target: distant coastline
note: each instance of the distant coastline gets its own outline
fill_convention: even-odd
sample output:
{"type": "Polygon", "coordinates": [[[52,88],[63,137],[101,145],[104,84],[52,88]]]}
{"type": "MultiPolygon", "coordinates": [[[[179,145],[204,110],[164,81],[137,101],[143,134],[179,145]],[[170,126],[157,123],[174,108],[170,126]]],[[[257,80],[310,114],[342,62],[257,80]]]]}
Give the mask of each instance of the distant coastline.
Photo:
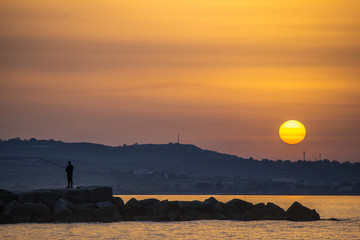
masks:
{"type": "Polygon", "coordinates": [[[170,194],[243,195],[360,195],[360,163],[340,162],[325,159],[320,161],[305,161],[301,160],[294,162],[286,160],[276,160],[244,158],[228,154],[202,149],[194,145],[173,143],[163,144],[137,144],[114,147],[91,143],[68,143],[60,141],[16,138],[0,142],[0,162],[3,168],[0,187],[13,191],[25,191],[42,188],[60,188],[66,186],[66,178],[64,168],[69,160],[75,165],[74,176],[74,185],[84,186],[101,184],[111,186],[117,194],[170,194]]]}

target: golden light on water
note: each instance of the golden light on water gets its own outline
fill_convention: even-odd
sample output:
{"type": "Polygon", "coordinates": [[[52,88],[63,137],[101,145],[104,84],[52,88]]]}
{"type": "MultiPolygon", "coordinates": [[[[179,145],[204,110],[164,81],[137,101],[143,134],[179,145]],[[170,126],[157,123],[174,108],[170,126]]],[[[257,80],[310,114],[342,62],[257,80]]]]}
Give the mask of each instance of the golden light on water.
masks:
{"type": "Polygon", "coordinates": [[[289,144],[296,144],[302,142],[306,135],[306,130],[304,125],[300,122],[296,120],[288,120],[281,125],[279,131],[280,138],[286,143],[289,144]]]}

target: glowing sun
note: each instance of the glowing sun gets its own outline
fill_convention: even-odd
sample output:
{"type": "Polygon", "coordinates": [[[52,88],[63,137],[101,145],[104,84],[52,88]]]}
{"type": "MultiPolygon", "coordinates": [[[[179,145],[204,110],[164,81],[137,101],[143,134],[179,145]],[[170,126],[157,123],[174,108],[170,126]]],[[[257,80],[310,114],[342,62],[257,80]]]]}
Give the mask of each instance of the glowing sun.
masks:
{"type": "Polygon", "coordinates": [[[296,144],[300,142],[305,138],[306,132],[305,126],[300,122],[296,120],[288,120],[281,125],[279,131],[280,138],[286,143],[289,144],[296,144]]]}

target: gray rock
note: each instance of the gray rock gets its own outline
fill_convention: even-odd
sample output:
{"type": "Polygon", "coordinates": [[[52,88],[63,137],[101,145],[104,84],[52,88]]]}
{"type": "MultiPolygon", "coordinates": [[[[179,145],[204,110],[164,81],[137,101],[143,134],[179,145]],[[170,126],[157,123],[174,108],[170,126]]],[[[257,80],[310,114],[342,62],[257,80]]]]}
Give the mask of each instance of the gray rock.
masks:
{"type": "Polygon", "coordinates": [[[254,206],[253,204],[239,199],[233,199],[225,204],[221,210],[221,212],[225,217],[229,219],[240,220],[252,220],[257,218],[254,206]]]}
{"type": "Polygon", "coordinates": [[[158,221],[170,221],[177,220],[180,214],[180,208],[178,202],[174,201],[170,202],[167,200],[163,200],[165,201],[159,201],[145,207],[145,215],[149,220],[158,221]]]}
{"type": "Polygon", "coordinates": [[[108,201],[104,202],[99,202],[95,204],[98,206],[99,210],[98,220],[102,222],[121,221],[122,219],[122,217],[117,207],[110,202],[111,201],[108,201]]]}
{"type": "Polygon", "coordinates": [[[177,220],[182,221],[201,220],[212,219],[211,214],[204,212],[199,209],[193,208],[184,207],[180,209],[180,214],[177,220]]]}
{"type": "Polygon", "coordinates": [[[86,208],[81,208],[76,210],[76,217],[80,220],[78,221],[85,222],[95,222],[99,221],[99,211],[101,210],[94,208],[88,208],[84,207],[86,208]]]}
{"type": "Polygon", "coordinates": [[[286,219],[285,212],[283,209],[278,206],[270,202],[266,204],[266,205],[262,203],[254,205],[255,211],[256,209],[254,216],[252,217],[256,218],[252,220],[284,220],[286,219]],[[256,213],[256,217],[255,215],[256,213]]]}
{"type": "Polygon", "coordinates": [[[123,208],[124,207],[124,203],[122,199],[123,198],[117,197],[113,197],[111,201],[119,210],[123,208]]]}
{"type": "Polygon", "coordinates": [[[208,213],[211,214],[212,218],[215,219],[221,220],[226,218],[222,213],[222,211],[225,205],[224,203],[220,202],[213,197],[210,197],[204,201],[201,208],[202,210],[203,211],[208,213]]]}
{"type": "Polygon", "coordinates": [[[202,205],[207,208],[212,209],[216,209],[220,203],[220,202],[213,197],[209,197],[211,198],[206,199],[203,203],[202,205]]]}
{"type": "Polygon", "coordinates": [[[94,202],[93,203],[104,201],[111,201],[112,199],[112,188],[107,186],[90,186],[88,187],[82,187],[74,189],[68,188],[70,189],[59,189],[53,190],[51,191],[59,193],[63,198],[64,198],[74,203],[94,202]]]}
{"type": "Polygon", "coordinates": [[[132,198],[129,200],[128,201],[125,206],[128,207],[130,207],[138,204],[139,201],[137,199],[133,198],[132,198]]]}
{"type": "Polygon", "coordinates": [[[178,218],[178,220],[183,221],[195,220],[216,219],[221,219],[225,217],[219,212],[215,210],[216,206],[215,201],[212,201],[215,199],[210,199],[210,200],[206,202],[194,201],[186,202],[188,201],[180,201],[178,202],[180,209],[180,214],[178,218]]]}
{"type": "Polygon", "coordinates": [[[147,199],[141,200],[140,199],[139,204],[144,206],[148,206],[155,203],[159,202],[159,201],[158,199],[150,198],[151,199],[147,199]]]}
{"type": "Polygon", "coordinates": [[[75,214],[79,220],[79,221],[84,222],[96,222],[98,221],[99,211],[98,207],[96,203],[78,203],[80,204],[76,204],[76,209],[75,214]]]}
{"type": "Polygon", "coordinates": [[[125,220],[134,220],[139,216],[144,216],[145,214],[145,210],[144,206],[142,206],[138,200],[134,198],[132,198],[125,204],[123,209],[121,209],[121,214],[125,220]]]}
{"type": "Polygon", "coordinates": [[[190,208],[197,209],[201,208],[202,204],[202,202],[200,201],[194,200],[196,201],[178,201],[178,203],[181,209],[182,208],[190,208]]]}
{"type": "Polygon", "coordinates": [[[75,211],[76,207],[73,203],[63,198],[61,198],[54,204],[63,205],[64,205],[72,211],[75,211]]]}
{"type": "Polygon", "coordinates": [[[318,213],[314,210],[312,210],[304,206],[298,202],[297,201],[293,203],[285,213],[288,220],[297,221],[311,221],[320,220],[320,217],[318,213]]]}
{"type": "Polygon", "coordinates": [[[88,208],[91,209],[98,209],[98,207],[96,203],[79,203],[75,205],[76,209],[88,208]]]}
{"type": "Polygon", "coordinates": [[[139,201],[134,198],[131,198],[125,205],[123,209],[121,211],[122,216],[127,220],[132,220],[136,221],[145,220],[149,220],[149,218],[145,213],[145,208],[157,202],[159,202],[159,200],[155,199],[147,199],[139,201]]]}
{"type": "Polygon", "coordinates": [[[75,203],[79,203],[90,202],[90,192],[88,189],[84,189],[80,188],[81,189],[69,189],[64,192],[63,197],[63,198],[67,200],[75,203]]]}
{"type": "Polygon", "coordinates": [[[269,220],[282,220],[286,219],[285,210],[275,204],[274,204],[270,202],[268,203],[267,203],[265,207],[265,211],[263,212],[262,219],[269,220]]]}
{"type": "Polygon", "coordinates": [[[75,222],[78,220],[77,218],[73,212],[75,209],[75,205],[67,200],[63,198],[61,198],[55,203],[54,208],[53,215],[54,221],[59,222],[75,222]]]}
{"type": "Polygon", "coordinates": [[[31,218],[31,210],[21,204],[16,200],[14,200],[7,204],[3,211],[3,219],[8,219],[8,221],[12,222],[21,223],[30,222],[31,218]]]}
{"type": "Polygon", "coordinates": [[[18,196],[18,200],[23,203],[28,202],[32,202],[34,203],[41,202],[45,204],[50,208],[52,208],[57,200],[61,198],[61,195],[58,193],[54,192],[50,190],[37,190],[33,191],[25,193],[20,193],[18,196]]]}
{"type": "Polygon", "coordinates": [[[28,203],[21,204],[30,210],[31,214],[31,222],[35,222],[40,223],[50,222],[52,219],[50,210],[48,206],[43,203],[34,203],[28,202],[28,203]]]}
{"type": "Polygon", "coordinates": [[[112,189],[113,188],[104,186],[105,187],[89,187],[90,195],[89,203],[90,202],[100,202],[111,201],[113,197],[113,194],[112,189]]]}

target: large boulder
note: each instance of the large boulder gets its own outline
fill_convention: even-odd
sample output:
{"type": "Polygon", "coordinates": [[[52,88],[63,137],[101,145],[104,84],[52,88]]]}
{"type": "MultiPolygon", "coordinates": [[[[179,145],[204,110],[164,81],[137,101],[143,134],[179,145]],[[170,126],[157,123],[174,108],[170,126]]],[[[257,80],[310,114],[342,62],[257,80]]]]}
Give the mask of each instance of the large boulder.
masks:
{"type": "Polygon", "coordinates": [[[258,214],[258,218],[262,220],[282,220],[286,219],[285,211],[280,207],[270,202],[266,204],[266,205],[262,203],[254,205],[255,208],[258,214]]]}
{"type": "Polygon", "coordinates": [[[254,220],[258,218],[258,216],[255,209],[253,204],[239,199],[234,199],[228,202],[222,207],[221,212],[227,219],[240,220],[254,220]]]}
{"type": "Polygon", "coordinates": [[[97,203],[79,203],[75,205],[76,207],[75,214],[77,218],[80,222],[97,222],[98,220],[99,210],[97,205],[95,204],[97,203]]]}
{"type": "Polygon", "coordinates": [[[124,206],[124,200],[123,202],[122,198],[118,197],[113,197],[111,201],[120,211],[124,206]]]}
{"type": "Polygon", "coordinates": [[[31,222],[35,222],[40,223],[50,222],[52,219],[51,213],[49,208],[46,204],[42,203],[36,203],[28,202],[23,204],[21,204],[25,207],[30,210],[31,214],[31,222]]]}
{"type": "Polygon", "coordinates": [[[225,205],[224,203],[220,202],[213,197],[210,197],[203,202],[201,207],[201,211],[210,214],[210,215],[212,219],[223,220],[227,218],[222,214],[222,211],[225,205]]]}
{"type": "Polygon", "coordinates": [[[179,216],[176,220],[183,221],[202,220],[205,220],[212,219],[210,214],[208,213],[203,212],[198,209],[192,208],[181,208],[181,211],[179,216]]]}
{"type": "Polygon", "coordinates": [[[90,186],[88,187],[82,187],[74,189],[71,188],[67,189],[60,189],[50,190],[59,194],[64,198],[74,203],[94,202],[93,203],[105,201],[111,201],[113,196],[112,195],[112,188],[107,186],[90,186]]]}
{"type": "Polygon", "coordinates": [[[158,221],[170,221],[177,220],[180,214],[180,208],[178,202],[174,201],[169,202],[168,200],[163,200],[165,201],[158,201],[152,204],[145,207],[145,214],[148,218],[149,220],[158,221]]]}
{"type": "Polygon", "coordinates": [[[320,216],[319,215],[315,210],[315,209],[312,210],[306,207],[299,203],[300,202],[295,201],[289,208],[286,212],[286,217],[288,220],[297,221],[309,221],[320,220],[320,216]]]}
{"type": "Polygon", "coordinates": [[[99,221],[99,209],[95,208],[82,207],[82,208],[77,209],[75,213],[77,218],[78,218],[80,222],[94,222],[99,221]]]}
{"type": "Polygon", "coordinates": [[[63,198],[61,198],[55,203],[53,213],[54,221],[59,222],[75,222],[78,220],[75,214],[74,213],[75,209],[75,205],[67,200],[63,198]]]}
{"type": "Polygon", "coordinates": [[[93,209],[97,209],[98,207],[96,203],[92,203],[86,202],[88,203],[79,203],[75,204],[75,208],[77,209],[88,208],[93,209]]]}
{"type": "Polygon", "coordinates": [[[203,208],[204,207],[210,209],[214,209],[214,210],[218,209],[220,204],[222,203],[220,202],[213,197],[211,197],[207,199],[202,203],[203,208]]]}
{"type": "Polygon", "coordinates": [[[203,203],[199,201],[178,201],[178,202],[180,209],[180,214],[177,220],[183,221],[196,220],[201,220],[212,219],[211,213],[210,213],[203,208],[203,203]]]}
{"type": "Polygon", "coordinates": [[[34,191],[23,193],[18,194],[18,200],[23,203],[29,202],[36,203],[41,202],[47,205],[47,207],[52,208],[56,202],[57,200],[61,198],[61,194],[54,192],[50,190],[36,190],[34,191]]]}
{"type": "Polygon", "coordinates": [[[180,208],[187,208],[200,209],[202,206],[202,202],[197,200],[193,200],[195,201],[177,201],[178,205],[179,203],[180,208]]]}
{"type": "Polygon", "coordinates": [[[111,201],[108,201],[104,202],[99,202],[95,204],[98,206],[99,210],[98,220],[102,222],[108,222],[117,221],[121,221],[122,219],[121,215],[117,207],[110,202],[111,201]]]}
{"type": "Polygon", "coordinates": [[[2,221],[4,221],[4,223],[21,223],[30,222],[31,218],[31,213],[30,209],[25,206],[17,201],[18,200],[14,200],[7,204],[3,211],[2,216],[2,221]]]}
{"type": "Polygon", "coordinates": [[[100,202],[111,201],[113,197],[113,195],[112,188],[110,187],[105,186],[103,187],[89,187],[90,195],[90,202],[100,202]]]}
{"type": "Polygon", "coordinates": [[[62,196],[63,196],[63,198],[69,201],[76,203],[90,202],[90,191],[86,188],[81,188],[79,189],[70,189],[66,190],[62,196]]]}
{"type": "Polygon", "coordinates": [[[135,220],[133,221],[140,220],[150,220],[148,216],[145,215],[145,208],[157,202],[159,202],[159,200],[155,199],[149,199],[141,200],[139,201],[134,198],[131,198],[125,205],[121,210],[121,214],[124,218],[126,220],[135,220]]]}

